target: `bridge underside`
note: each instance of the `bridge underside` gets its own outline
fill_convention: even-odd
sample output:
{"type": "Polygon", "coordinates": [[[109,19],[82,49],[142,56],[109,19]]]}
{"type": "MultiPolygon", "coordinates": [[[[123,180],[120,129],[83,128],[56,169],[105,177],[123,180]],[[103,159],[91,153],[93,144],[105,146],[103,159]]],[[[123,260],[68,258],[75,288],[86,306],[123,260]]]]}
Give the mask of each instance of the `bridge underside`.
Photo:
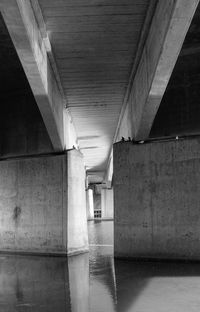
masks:
{"type": "Polygon", "coordinates": [[[102,218],[110,220],[113,216],[113,190],[114,186],[115,244],[115,256],[120,257],[147,258],[200,259],[199,238],[199,165],[200,111],[198,102],[200,86],[199,72],[200,68],[200,11],[199,0],[156,1],[152,0],[133,1],[127,0],[119,2],[115,0],[104,1],[76,0],[59,1],[47,0],[0,0],[0,83],[1,87],[0,146],[0,251],[40,253],[66,255],[88,251],[87,217],[93,220],[95,202],[101,205],[102,218]]]}

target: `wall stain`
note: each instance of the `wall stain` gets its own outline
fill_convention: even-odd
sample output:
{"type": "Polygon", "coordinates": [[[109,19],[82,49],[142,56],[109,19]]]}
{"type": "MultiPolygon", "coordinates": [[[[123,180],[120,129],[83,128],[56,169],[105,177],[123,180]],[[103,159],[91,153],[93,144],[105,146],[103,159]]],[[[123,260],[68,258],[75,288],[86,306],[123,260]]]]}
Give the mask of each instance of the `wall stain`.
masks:
{"type": "Polygon", "coordinates": [[[16,206],[14,209],[13,214],[13,219],[15,223],[16,226],[18,226],[21,213],[21,207],[16,206]]]}

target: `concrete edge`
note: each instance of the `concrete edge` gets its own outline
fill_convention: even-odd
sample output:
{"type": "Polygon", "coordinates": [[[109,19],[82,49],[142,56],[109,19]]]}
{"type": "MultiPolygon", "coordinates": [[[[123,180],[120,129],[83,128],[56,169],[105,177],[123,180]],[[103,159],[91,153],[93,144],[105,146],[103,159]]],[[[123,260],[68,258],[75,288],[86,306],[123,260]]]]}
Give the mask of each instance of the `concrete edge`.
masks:
{"type": "Polygon", "coordinates": [[[114,221],[114,218],[102,218],[101,221],[114,221]]]}
{"type": "Polygon", "coordinates": [[[31,256],[35,256],[58,257],[67,257],[67,253],[65,252],[45,252],[33,251],[29,251],[13,250],[0,250],[0,255],[18,255],[31,256]]]}
{"type": "Polygon", "coordinates": [[[80,249],[72,250],[71,250],[67,252],[67,256],[75,256],[81,254],[90,252],[89,251],[89,247],[80,249]]]}
{"type": "Polygon", "coordinates": [[[12,250],[0,250],[0,255],[16,255],[29,256],[33,256],[38,257],[36,256],[53,257],[66,257],[81,254],[88,252],[89,252],[89,248],[84,248],[86,249],[80,249],[72,251],[66,252],[53,252],[47,251],[49,252],[30,251],[12,250]]]}
{"type": "Polygon", "coordinates": [[[97,218],[95,219],[89,219],[86,221],[114,221],[114,218],[97,218]]]}
{"type": "Polygon", "coordinates": [[[148,257],[142,256],[134,256],[136,257],[130,256],[123,256],[115,254],[114,253],[114,258],[115,260],[124,261],[141,262],[164,262],[169,263],[169,262],[173,263],[178,262],[176,263],[183,262],[187,262],[200,263],[200,257],[198,258],[180,257],[154,257],[146,256],[148,257]]]}

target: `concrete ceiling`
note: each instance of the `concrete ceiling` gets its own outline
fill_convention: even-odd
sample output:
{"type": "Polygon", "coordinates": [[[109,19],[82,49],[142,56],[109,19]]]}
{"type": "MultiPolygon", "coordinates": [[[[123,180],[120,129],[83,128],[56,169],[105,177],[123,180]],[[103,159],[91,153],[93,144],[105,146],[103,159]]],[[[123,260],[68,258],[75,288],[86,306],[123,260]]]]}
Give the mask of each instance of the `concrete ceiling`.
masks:
{"type": "Polygon", "coordinates": [[[134,63],[142,28],[143,27],[150,0],[56,0],[39,0],[39,2],[55,57],[63,89],[66,95],[68,109],[70,110],[76,130],[81,150],[84,155],[86,165],[88,170],[101,172],[105,171],[108,158],[112,144],[129,79],[132,67],[134,63]]]}
{"type": "MultiPolygon", "coordinates": [[[[103,180],[120,114],[128,88],[132,70],[141,58],[140,53],[143,49],[151,20],[157,0],[55,0],[38,0],[41,10],[34,10],[41,33],[41,26],[38,21],[42,18],[49,37],[58,72],[65,95],[67,108],[71,114],[76,130],[80,147],[85,159],[85,163],[90,173],[91,181],[99,183],[103,180]]],[[[198,7],[187,35],[184,44],[158,111],[150,136],[158,137],[181,134],[199,133],[200,108],[198,104],[200,81],[199,73],[200,67],[200,42],[199,38],[200,26],[199,20],[200,14],[200,8],[198,7]]],[[[1,71],[0,81],[2,86],[1,94],[5,92],[26,90],[29,86],[23,70],[2,18],[0,18],[0,45],[1,71]]]]}

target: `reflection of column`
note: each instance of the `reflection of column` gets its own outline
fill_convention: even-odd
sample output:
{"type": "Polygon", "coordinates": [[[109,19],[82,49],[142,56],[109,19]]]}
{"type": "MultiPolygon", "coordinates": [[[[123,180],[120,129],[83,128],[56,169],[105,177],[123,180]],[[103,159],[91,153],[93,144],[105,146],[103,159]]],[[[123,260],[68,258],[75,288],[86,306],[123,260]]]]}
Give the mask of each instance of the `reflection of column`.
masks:
{"type": "Polygon", "coordinates": [[[86,252],[86,254],[70,257],[68,259],[69,282],[70,295],[71,301],[71,311],[74,312],[88,312],[89,310],[89,256],[86,252]]]}
{"type": "Polygon", "coordinates": [[[44,257],[36,256],[38,257],[24,256],[4,256],[6,255],[0,257],[0,296],[1,300],[0,307],[0,311],[28,311],[29,309],[32,311],[44,311],[53,312],[57,311],[62,312],[66,312],[71,311],[71,307],[68,283],[69,279],[67,262],[64,257],[44,257]]]}
{"type": "Polygon", "coordinates": [[[30,310],[39,311],[43,310],[50,312],[89,312],[89,255],[87,253],[76,256],[72,256],[67,258],[61,257],[54,257],[8,256],[0,256],[0,296],[1,300],[0,305],[0,311],[21,311],[30,310]]]}
{"type": "MultiPolygon", "coordinates": [[[[115,259],[115,275],[117,288],[116,289],[117,308],[117,312],[142,311],[153,311],[158,309],[148,309],[145,305],[146,302],[154,304],[155,299],[154,295],[158,293],[156,291],[153,287],[148,295],[144,291],[148,285],[149,281],[154,273],[160,273],[158,264],[155,271],[155,266],[152,262],[152,266],[148,261],[147,263],[143,262],[125,261],[119,260],[121,261],[115,259]],[[140,305],[138,308],[138,302],[142,302],[142,308],[140,305]],[[151,294],[153,294],[152,299],[150,301],[151,294]],[[144,305],[147,309],[142,309],[144,305]]],[[[162,284],[159,276],[159,288],[162,284]]],[[[160,276],[164,276],[166,280],[166,273],[163,275],[163,271],[160,276]]],[[[166,270],[169,272],[169,265],[166,270]]],[[[169,284],[167,289],[170,289],[169,284]]],[[[160,294],[159,289],[158,292],[160,294]]]]}
{"type": "Polygon", "coordinates": [[[113,189],[101,189],[101,205],[102,215],[102,219],[113,219],[113,212],[114,208],[113,197],[113,189]]]}
{"type": "Polygon", "coordinates": [[[111,253],[112,253],[110,248],[106,248],[106,256],[105,253],[105,249],[98,248],[93,255],[93,260],[91,264],[90,273],[90,307],[91,311],[116,311],[117,298],[116,295],[116,287],[115,274],[114,261],[111,253]],[[103,253],[99,258],[99,253],[101,254],[102,251],[103,253]]]}
{"type": "Polygon", "coordinates": [[[87,191],[86,189],[86,197],[87,213],[87,219],[89,220],[93,220],[94,218],[94,204],[93,195],[93,191],[92,189],[88,189],[87,191]]]}

